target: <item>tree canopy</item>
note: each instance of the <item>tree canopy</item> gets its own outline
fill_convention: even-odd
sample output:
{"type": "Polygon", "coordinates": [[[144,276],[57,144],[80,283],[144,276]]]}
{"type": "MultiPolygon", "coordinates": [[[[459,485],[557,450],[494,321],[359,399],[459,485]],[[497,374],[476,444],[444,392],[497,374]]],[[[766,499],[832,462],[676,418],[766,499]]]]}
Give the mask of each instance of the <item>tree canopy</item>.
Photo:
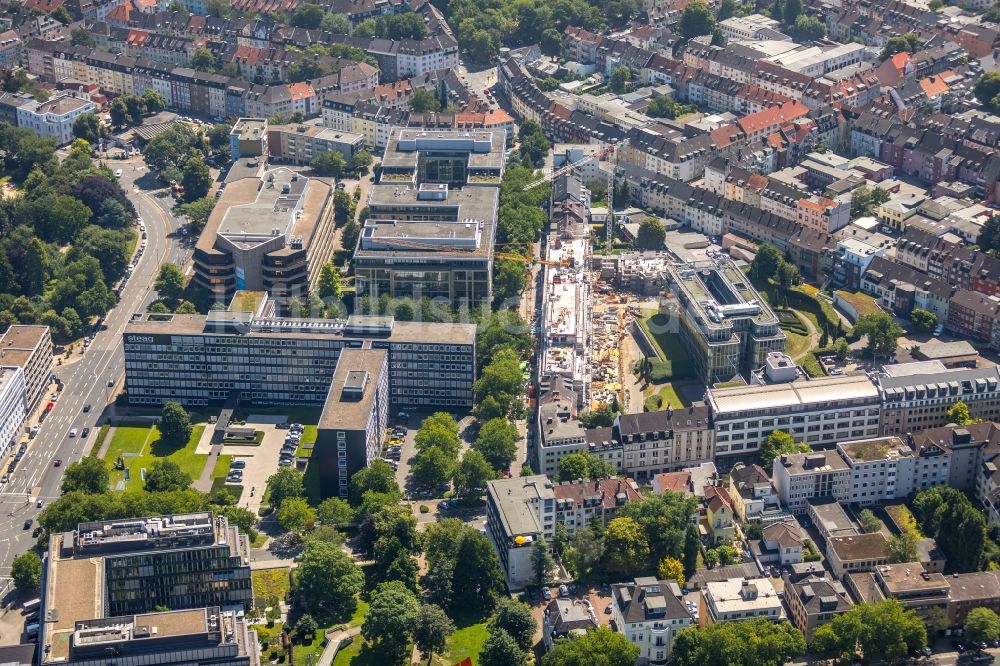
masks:
{"type": "Polygon", "coordinates": [[[813,633],[812,650],[817,652],[832,653],[846,661],[853,659],[859,651],[864,655],[865,663],[891,662],[902,658],[908,651],[924,647],[927,642],[927,633],[923,622],[912,609],[907,609],[894,597],[876,604],[866,603],[857,604],[844,613],[835,616],[831,622],[817,628],[813,633]]]}
{"type": "Polygon", "coordinates": [[[775,430],[770,433],[762,446],[760,455],[762,467],[769,473],[772,468],[774,460],[783,454],[806,453],[812,450],[805,442],[795,443],[793,437],[785,431],[779,430],[775,430]]]}
{"type": "Polygon", "coordinates": [[[589,631],[580,637],[562,638],[558,639],[542,659],[542,666],[632,666],[639,655],[639,647],[630,641],[621,633],[615,632],[605,626],[589,631]]]}
{"type": "Polygon", "coordinates": [[[806,644],[801,632],[787,621],[773,622],[767,619],[760,618],[738,622],[713,623],[702,628],[690,627],[677,633],[672,657],[676,666],[728,666],[735,663],[744,666],[781,666],[805,652],[806,644]]]}

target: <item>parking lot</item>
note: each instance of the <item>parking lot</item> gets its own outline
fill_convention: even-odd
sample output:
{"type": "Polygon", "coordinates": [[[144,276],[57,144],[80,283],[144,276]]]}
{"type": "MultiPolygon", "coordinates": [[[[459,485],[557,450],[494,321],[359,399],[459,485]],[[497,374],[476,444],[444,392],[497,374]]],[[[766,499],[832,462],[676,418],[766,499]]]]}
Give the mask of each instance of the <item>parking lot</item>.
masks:
{"type": "Polygon", "coordinates": [[[612,614],[605,612],[611,602],[611,595],[610,586],[578,590],[575,585],[566,587],[568,594],[560,595],[560,586],[547,588],[550,594],[550,599],[545,599],[543,593],[534,588],[525,593],[525,600],[531,605],[533,615],[537,623],[535,638],[536,643],[542,639],[542,620],[545,609],[551,600],[561,596],[582,603],[589,603],[596,620],[601,627],[610,626],[612,614]]]}

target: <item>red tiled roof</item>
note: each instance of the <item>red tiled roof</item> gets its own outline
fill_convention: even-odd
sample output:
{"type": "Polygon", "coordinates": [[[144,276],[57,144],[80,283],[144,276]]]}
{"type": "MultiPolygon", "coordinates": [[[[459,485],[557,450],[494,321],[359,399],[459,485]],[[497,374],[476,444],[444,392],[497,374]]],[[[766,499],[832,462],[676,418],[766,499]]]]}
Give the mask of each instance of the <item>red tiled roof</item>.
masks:
{"type": "Polygon", "coordinates": [[[315,96],[315,92],[307,83],[301,82],[296,82],[288,85],[289,90],[292,100],[297,100],[315,96]]]}
{"type": "Polygon", "coordinates": [[[739,119],[736,124],[748,135],[771,128],[775,128],[786,122],[790,122],[798,118],[808,115],[809,109],[803,104],[793,101],[778,106],[767,108],[739,119]]]}
{"type": "Polygon", "coordinates": [[[929,99],[945,93],[949,91],[949,86],[943,79],[954,75],[952,71],[947,71],[940,74],[927,77],[918,81],[925,94],[929,99]]]}
{"type": "Polygon", "coordinates": [[[28,10],[38,9],[46,13],[49,13],[64,5],[64,0],[25,0],[23,7],[28,10]]]}
{"type": "Polygon", "coordinates": [[[690,472],[680,472],[662,473],[655,476],[656,481],[662,492],[668,491],[685,493],[690,492],[690,487],[691,477],[690,472]]]}
{"type": "Polygon", "coordinates": [[[911,55],[907,52],[902,52],[893,55],[890,60],[898,73],[902,73],[906,65],[911,61],[911,55]]]}
{"type": "Polygon", "coordinates": [[[616,499],[619,494],[626,494],[626,501],[642,500],[642,496],[631,484],[628,479],[616,478],[555,484],[552,488],[553,495],[556,499],[571,500],[576,504],[583,504],[585,499],[600,496],[603,508],[609,510],[618,506],[616,499]]]}

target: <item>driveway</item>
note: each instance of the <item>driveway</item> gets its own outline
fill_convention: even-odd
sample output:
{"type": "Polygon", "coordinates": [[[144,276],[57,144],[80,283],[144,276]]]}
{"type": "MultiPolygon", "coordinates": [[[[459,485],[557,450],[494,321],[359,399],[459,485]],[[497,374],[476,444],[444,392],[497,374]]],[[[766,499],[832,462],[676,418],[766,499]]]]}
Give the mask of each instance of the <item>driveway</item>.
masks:
{"type": "Polygon", "coordinates": [[[239,445],[215,445],[214,448],[221,449],[221,455],[229,455],[246,461],[246,466],[243,470],[243,493],[237,503],[255,513],[259,510],[268,478],[279,469],[278,462],[287,429],[278,429],[275,424],[288,421],[285,415],[259,415],[251,414],[246,419],[247,425],[265,433],[260,445],[253,446],[239,445]]]}

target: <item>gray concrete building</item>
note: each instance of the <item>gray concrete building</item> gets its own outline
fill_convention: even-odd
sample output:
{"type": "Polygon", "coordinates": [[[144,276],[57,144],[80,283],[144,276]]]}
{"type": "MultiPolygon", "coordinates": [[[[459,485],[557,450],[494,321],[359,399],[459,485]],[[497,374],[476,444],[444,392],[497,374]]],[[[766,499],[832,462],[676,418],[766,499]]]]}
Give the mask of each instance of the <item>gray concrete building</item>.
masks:
{"type": "Polygon", "coordinates": [[[340,354],[347,349],[383,349],[389,353],[389,400],[395,407],[430,408],[471,408],[475,370],[475,325],[399,322],[390,317],[353,316],[344,320],[257,317],[250,313],[213,311],[207,315],[138,316],[128,323],[123,333],[128,401],[135,405],[158,405],[168,400],[177,400],[188,406],[220,405],[233,397],[250,404],[325,404],[340,354]]]}
{"type": "Polygon", "coordinates": [[[376,458],[385,438],[388,415],[389,388],[388,351],[383,349],[345,349],[340,355],[317,428],[317,438],[310,464],[319,466],[322,495],[347,498],[351,476],[376,458]]]}

